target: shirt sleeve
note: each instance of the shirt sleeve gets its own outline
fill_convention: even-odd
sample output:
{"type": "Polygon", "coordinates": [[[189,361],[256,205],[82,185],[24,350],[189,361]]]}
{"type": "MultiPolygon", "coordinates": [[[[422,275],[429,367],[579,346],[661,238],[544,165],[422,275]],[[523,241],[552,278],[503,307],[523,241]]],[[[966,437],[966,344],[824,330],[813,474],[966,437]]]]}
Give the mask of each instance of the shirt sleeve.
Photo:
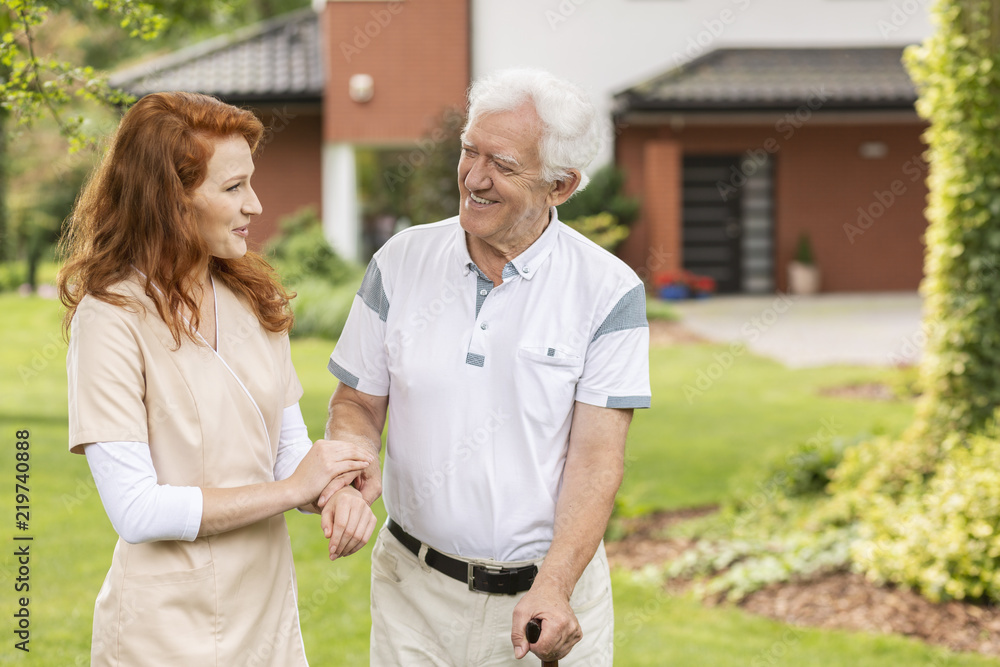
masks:
{"type": "Polygon", "coordinates": [[[309,437],[299,404],[295,404],[284,409],[277,454],[274,470],[274,477],[276,481],[286,479],[292,475],[311,448],[313,444],[309,437]]]}
{"type": "Polygon", "coordinates": [[[72,321],[67,357],[69,440],[70,449],[75,453],[83,453],[83,444],[106,441],[148,442],[146,408],[144,404],[145,390],[145,375],[144,360],[132,320],[125,309],[86,296],[80,303],[72,321]]]}
{"type": "Polygon", "coordinates": [[[107,515],[116,531],[123,540],[132,544],[166,540],[194,541],[199,532],[203,510],[203,496],[200,488],[191,486],[159,485],[148,445],[142,442],[100,442],[85,446],[84,451],[107,515]]]}
{"type": "Polygon", "coordinates": [[[384,287],[382,274],[375,256],[369,264],[360,288],[355,296],[347,322],[328,363],[328,368],[340,381],[357,390],[373,396],[386,396],[389,392],[389,377],[387,357],[385,347],[386,325],[390,304],[384,287]]]}
{"type": "Polygon", "coordinates": [[[649,378],[649,332],[645,308],[645,293],[643,284],[638,284],[630,289],[617,301],[596,331],[587,350],[583,373],[577,385],[576,400],[600,407],[615,408],[649,408],[651,403],[651,394],[649,378]]]}

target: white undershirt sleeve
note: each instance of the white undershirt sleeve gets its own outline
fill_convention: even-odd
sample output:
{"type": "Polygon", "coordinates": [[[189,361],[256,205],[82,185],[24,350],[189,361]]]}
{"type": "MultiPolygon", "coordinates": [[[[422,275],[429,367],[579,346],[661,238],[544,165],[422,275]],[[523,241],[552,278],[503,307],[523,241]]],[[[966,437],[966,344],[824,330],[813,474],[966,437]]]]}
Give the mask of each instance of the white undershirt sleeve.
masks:
{"type": "Polygon", "coordinates": [[[279,445],[274,470],[274,476],[275,480],[287,479],[296,469],[313,445],[303,418],[299,404],[295,404],[284,409],[279,441],[279,445]]]}
{"type": "MultiPolygon", "coordinates": [[[[148,444],[141,442],[103,442],[87,445],[84,450],[103,504],[115,530],[125,541],[133,544],[163,540],[193,541],[198,536],[203,510],[203,496],[200,487],[158,484],[148,444]]],[[[284,410],[274,473],[275,480],[285,479],[293,473],[312,445],[298,403],[284,410]]]]}
{"type": "Polygon", "coordinates": [[[174,486],[158,484],[148,444],[140,442],[107,442],[87,445],[84,450],[102,502],[114,528],[124,541],[134,544],[162,540],[175,540],[192,541],[197,537],[201,522],[203,499],[201,489],[193,486],[174,486]]]}

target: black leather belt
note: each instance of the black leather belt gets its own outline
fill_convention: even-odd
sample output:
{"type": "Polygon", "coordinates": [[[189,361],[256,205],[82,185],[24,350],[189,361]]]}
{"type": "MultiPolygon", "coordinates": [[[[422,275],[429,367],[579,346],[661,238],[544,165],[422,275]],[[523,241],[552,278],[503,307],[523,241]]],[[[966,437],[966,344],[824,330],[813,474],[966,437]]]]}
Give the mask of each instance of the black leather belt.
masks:
{"type": "MultiPolygon", "coordinates": [[[[537,565],[531,565],[515,568],[509,568],[473,563],[451,557],[428,547],[424,559],[428,566],[456,580],[467,583],[470,590],[484,593],[512,595],[529,590],[538,571],[537,565]]],[[[394,536],[410,551],[419,558],[421,543],[418,539],[408,534],[390,518],[387,522],[389,532],[394,536]]]]}

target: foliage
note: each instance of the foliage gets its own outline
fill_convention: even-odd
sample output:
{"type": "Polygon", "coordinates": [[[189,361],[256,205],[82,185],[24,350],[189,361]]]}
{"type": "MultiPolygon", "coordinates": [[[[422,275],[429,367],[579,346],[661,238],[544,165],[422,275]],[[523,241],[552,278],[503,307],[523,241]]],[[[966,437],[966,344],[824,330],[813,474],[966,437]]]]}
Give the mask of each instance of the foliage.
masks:
{"type": "Polygon", "coordinates": [[[0,12],[0,106],[12,115],[18,129],[30,128],[39,117],[47,115],[54,119],[73,150],[94,146],[100,137],[93,136],[86,127],[87,114],[81,111],[78,101],[85,101],[114,108],[125,106],[133,101],[132,96],[109,86],[106,76],[99,68],[110,67],[136,52],[135,42],[155,43],[160,48],[189,41],[194,27],[213,22],[221,29],[231,30],[233,25],[304,5],[304,0],[238,0],[234,2],[198,2],[194,0],[78,0],[67,2],[48,0],[7,0],[0,12]],[[90,34],[81,39],[82,53],[65,53],[64,45],[40,44],[39,39],[47,23],[60,13],[70,16],[90,34]],[[124,31],[132,40],[122,40],[117,37],[124,31]],[[108,29],[113,23],[116,34],[108,29]]]}
{"type": "MultiPolygon", "coordinates": [[[[441,113],[434,127],[418,143],[417,149],[406,154],[406,158],[415,167],[408,190],[405,215],[418,224],[446,219],[458,214],[460,197],[457,179],[457,171],[461,144],[460,139],[465,120],[464,111],[449,107],[441,113]]],[[[386,175],[387,186],[390,178],[386,175]]]]}
{"type": "Polygon", "coordinates": [[[332,285],[327,281],[315,278],[308,278],[294,285],[296,295],[291,303],[295,317],[292,333],[293,337],[313,337],[334,340],[339,337],[345,325],[363,274],[356,270],[353,279],[338,285],[332,285]]]}
{"type": "MultiPolygon", "coordinates": [[[[70,142],[74,150],[87,145],[90,141],[83,132],[84,115],[69,115],[76,97],[111,106],[119,106],[130,102],[132,97],[110,87],[104,77],[99,75],[93,67],[74,63],[51,54],[41,54],[36,50],[37,32],[53,10],[48,3],[35,0],[8,0],[5,12],[0,13],[0,62],[4,75],[0,87],[0,105],[14,116],[18,128],[29,126],[46,111],[58,122],[61,132],[70,142]]],[[[148,3],[119,0],[93,0],[91,4],[97,9],[109,12],[116,17],[131,36],[148,40],[154,38],[163,27],[164,18],[148,3]]]]}
{"type": "Polygon", "coordinates": [[[324,236],[321,222],[314,209],[307,207],[284,217],[279,223],[281,233],[265,247],[265,253],[285,285],[297,293],[291,305],[296,319],[292,332],[296,336],[313,336],[334,339],[340,335],[350,310],[355,292],[363,274],[360,267],[341,258],[335,251],[324,236]]]}
{"type": "Polygon", "coordinates": [[[797,576],[805,576],[842,569],[846,566],[853,537],[851,527],[843,528],[830,527],[817,534],[802,532],[792,532],[783,536],[772,536],[762,541],[728,540],[720,542],[701,542],[669,565],[665,572],[667,577],[701,578],[696,591],[701,596],[722,596],[731,601],[739,601],[747,595],[770,584],[785,581],[797,576]]]}
{"type": "Polygon", "coordinates": [[[803,232],[800,236],[796,247],[795,256],[795,260],[800,263],[806,265],[812,265],[814,262],[814,254],[810,239],[807,233],[803,232]]]}
{"type": "Polygon", "coordinates": [[[305,207],[279,220],[279,234],[266,245],[264,252],[282,280],[287,285],[296,285],[307,279],[317,279],[335,286],[351,280],[357,271],[353,265],[339,256],[324,236],[321,221],[313,207],[305,207]]]}
{"type": "Polygon", "coordinates": [[[617,222],[627,227],[638,217],[640,206],[638,199],[623,194],[624,180],[624,171],[614,165],[605,165],[594,173],[586,188],[576,193],[567,201],[558,207],[560,220],[567,221],[592,216],[605,212],[612,214],[617,222]]]}
{"type": "Polygon", "coordinates": [[[908,49],[905,61],[921,93],[916,109],[931,124],[925,135],[930,163],[926,271],[922,288],[928,333],[921,379],[927,394],[920,408],[921,430],[938,439],[949,432],[974,433],[990,420],[1000,403],[1000,288],[998,256],[1000,252],[1000,145],[996,140],[1000,114],[1000,20],[996,0],[937,0],[932,11],[937,29],[922,47],[908,49]]]}
{"type": "Polygon", "coordinates": [[[405,218],[415,224],[431,223],[457,215],[460,198],[457,181],[457,167],[460,154],[460,136],[465,119],[463,113],[453,108],[445,108],[439,115],[433,125],[413,147],[402,149],[371,149],[358,151],[358,170],[364,216],[370,220],[382,215],[405,218]]]}
{"type": "Polygon", "coordinates": [[[628,236],[629,230],[627,226],[620,224],[613,214],[605,211],[596,214],[564,221],[565,224],[579,232],[598,245],[611,252],[628,236]]]}
{"type": "Polygon", "coordinates": [[[907,493],[896,503],[884,495],[874,495],[861,524],[861,539],[854,543],[851,550],[853,561],[873,577],[914,587],[933,600],[949,599],[1000,600],[1000,494],[1000,449],[995,436],[975,436],[968,442],[951,441],[951,447],[936,469],[936,473],[918,493],[907,493]]]}

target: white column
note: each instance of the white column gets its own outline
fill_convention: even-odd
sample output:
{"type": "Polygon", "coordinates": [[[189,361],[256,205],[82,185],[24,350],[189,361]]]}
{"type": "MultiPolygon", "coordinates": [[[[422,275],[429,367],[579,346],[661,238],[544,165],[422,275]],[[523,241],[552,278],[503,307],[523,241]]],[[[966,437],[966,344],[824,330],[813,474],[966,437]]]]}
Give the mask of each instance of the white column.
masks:
{"type": "Polygon", "coordinates": [[[354,146],[348,143],[325,143],[323,149],[322,156],[323,222],[324,234],[339,255],[345,259],[358,262],[360,256],[360,217],[354,146]]]}

